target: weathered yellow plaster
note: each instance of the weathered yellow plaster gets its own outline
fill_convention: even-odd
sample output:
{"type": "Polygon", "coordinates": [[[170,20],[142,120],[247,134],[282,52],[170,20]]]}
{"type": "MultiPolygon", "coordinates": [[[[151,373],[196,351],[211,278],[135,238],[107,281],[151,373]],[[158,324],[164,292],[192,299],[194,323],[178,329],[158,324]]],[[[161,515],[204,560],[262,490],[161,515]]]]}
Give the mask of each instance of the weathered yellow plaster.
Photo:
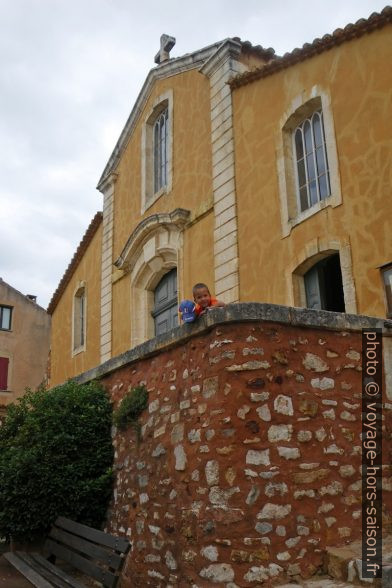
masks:
{"type": "Polygon", "coordinates": [[[392,260],[392,233],[390,225],[392,214],[391,186],[392,182],[392,70],[386,64],[392,60],[391,26],[385,26],[382,30],[341,45],[272,75],[236,89],[233,96],[240,262],[240,300],[245,301],[261,301],[292,305],[294,282],[287,279],[287,268],[291,268],[309,244],[316,239],[350,243],[357,313],[385,317],[384,294],[377,267],[392,260]],[[282,235],[278,173],[276,164],[278,147],[282,131],[279,125],[283,113],[288,110],[294,97],[309,93],[314,85],[324,89],[331,99],[341,187],[342,204],[335,207],[327,206],[292,229],[288,237],[282,235]]]}
{"type": "Polygon", "coordinates": [[[63,382],[71,376],[87,370],[99,364],[100,350],[100,338],[101,268],[100,264],[101,254],[102,224],[96,232],[85,253],[74,273],[52,315],[51,348],[51,368],[50,387],[63,382]],[[85,282],[86,294],[87,321],[86,326],[86,350],[72,356],[72,341],[73,295],[80,282],[85,282]]]}

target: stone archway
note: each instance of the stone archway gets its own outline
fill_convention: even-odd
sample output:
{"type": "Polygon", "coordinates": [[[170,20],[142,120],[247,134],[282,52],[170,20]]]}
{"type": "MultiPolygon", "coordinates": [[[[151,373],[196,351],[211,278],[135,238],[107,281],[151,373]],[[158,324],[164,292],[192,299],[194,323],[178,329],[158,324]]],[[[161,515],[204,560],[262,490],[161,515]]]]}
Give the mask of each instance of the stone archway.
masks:
{"type": "Polygon", "coordinates": [[[190,212],[184,209],[176,209],[170,213],[163,213],[152,215],[143,219],[131,234],[119,258],[115,263],[116,267],[130,274],[131,302],[131,346],[133,347],[146,341],[154,336],[154,323],[151,313],[153,306],[153,291],[163,276],[173,268],[177,268],[179,284],[182,284],[182,231],[190,216],[190,212]]]}

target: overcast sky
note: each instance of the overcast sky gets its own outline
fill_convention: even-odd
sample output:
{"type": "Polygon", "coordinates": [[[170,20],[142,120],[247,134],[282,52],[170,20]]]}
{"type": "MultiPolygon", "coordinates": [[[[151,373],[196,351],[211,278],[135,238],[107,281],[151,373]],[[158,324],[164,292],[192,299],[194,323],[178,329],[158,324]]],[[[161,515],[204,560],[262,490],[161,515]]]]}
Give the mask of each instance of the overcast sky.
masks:
{"type": "Polygon", "coordinates": [[[102,195],[95,189],[98,181],[148,72],[152,68],[162,32],[176,37],[177,42],[171,53],[172,57],[180,56],[230,36],[237,36],[282,54],[347,24],[381,11],[387,2],[372,0],[244,0],[200,0],[191,3],[180,0],[153,1],[115,0],[0,0],[0,277],[24,294],[36,294],[40,305],[46,307],[95,212],[102,209],[102,195]]]}

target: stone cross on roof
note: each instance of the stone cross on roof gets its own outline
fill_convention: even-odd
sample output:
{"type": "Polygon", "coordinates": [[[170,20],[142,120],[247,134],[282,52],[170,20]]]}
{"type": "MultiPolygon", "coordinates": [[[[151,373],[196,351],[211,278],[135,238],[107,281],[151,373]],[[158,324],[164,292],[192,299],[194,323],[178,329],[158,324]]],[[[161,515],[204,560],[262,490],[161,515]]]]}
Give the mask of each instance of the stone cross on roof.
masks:
{"type": "Polygon", "coordinates": [[[170,52],[176,42],[175,38],[165,34],[160,36],[160,50],[156,55],[154,59],[155,63],[160,64],[170,59],[170,52]]]}

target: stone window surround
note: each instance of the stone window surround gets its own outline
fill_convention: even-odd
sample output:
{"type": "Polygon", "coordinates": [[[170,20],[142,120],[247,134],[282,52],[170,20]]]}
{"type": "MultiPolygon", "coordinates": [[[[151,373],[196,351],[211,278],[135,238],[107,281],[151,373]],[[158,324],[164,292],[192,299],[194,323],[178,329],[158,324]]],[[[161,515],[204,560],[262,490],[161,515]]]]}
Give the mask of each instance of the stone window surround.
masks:
{"type": "Polygon", "coordinates": [[[151,314],[154,304],[154,291],[161,278],[173,268],[177,268],[177,285],[179,294],[183,289],[183,264],[182,259],[183,253],[183,228],[187,223],[190,217],[190,212],[183,209],[176,209],[170,213],[155,214],[142,220],[132,233],[115,265],[125,275],[130,274],[131,326],[131,347],[134,347],[154,337],[154,320],[151,314]]]}
{"type": "Polygon", "coordinates": [[[71,353],[73,357],[77,355],[82,352],[86,351],[87,331],[87,300],[86,281],[79,281],[74,289],[72,301],[72,348],[71,353]],[[75,347],[75,314],[76,310],[75,303],[77,297],[80,297],[80,293],[83,293],[84,297],[84,314],[83,318],[84,324],[84,341],[82,345],[75,347]]]}
{"type": "Polygon", "coordinates": [[[304,91],[293,99],[288,108],[280,119],[278,132],[277,163],[282,233],[282,237],[287,237],[294,227],[328,206],[335,207],[342,203],[342,199],[338,161],[330,94],[316,84],[309,91],[304,91]],[[299,212],[296,181],[296,164],[293,149],[293,132],[300,122],[307,118],[316,110],[321,109],[323,113],[325,143],[328,161],[331,195],[302,212],[299,212]]]}
{"type": "Polygon", "coordinates": [[[339,253],[343,287],[345,306],[345,313],[350,314],[357,314],[357,309],[356,296],[351,255],[351,248],[349,242],[336,239],[324,239],[316,238],[304,247],[291,265],[286,271],[286,281],[289,294],[289,299],[288,304],[295,307],[302,307],[306,308],[307,304],[306,297],[304,276],[308,270],[312,268],[317,262],[335,253],[339,253]]]}
{"type": "Polygon", "coordinates": [[[164,194],[170,193],[172,189],[173,149],[173,91],[170,89],[156,97],[143,122],[142,128],[141,151],[141,214],[144,214],[146,210],[164,194]],[[168,133],[167,156],[167,184],[155,193],[153,188],[154,180],[153,127],[157,118],[166,107],[168,110],[168,133]]]}

